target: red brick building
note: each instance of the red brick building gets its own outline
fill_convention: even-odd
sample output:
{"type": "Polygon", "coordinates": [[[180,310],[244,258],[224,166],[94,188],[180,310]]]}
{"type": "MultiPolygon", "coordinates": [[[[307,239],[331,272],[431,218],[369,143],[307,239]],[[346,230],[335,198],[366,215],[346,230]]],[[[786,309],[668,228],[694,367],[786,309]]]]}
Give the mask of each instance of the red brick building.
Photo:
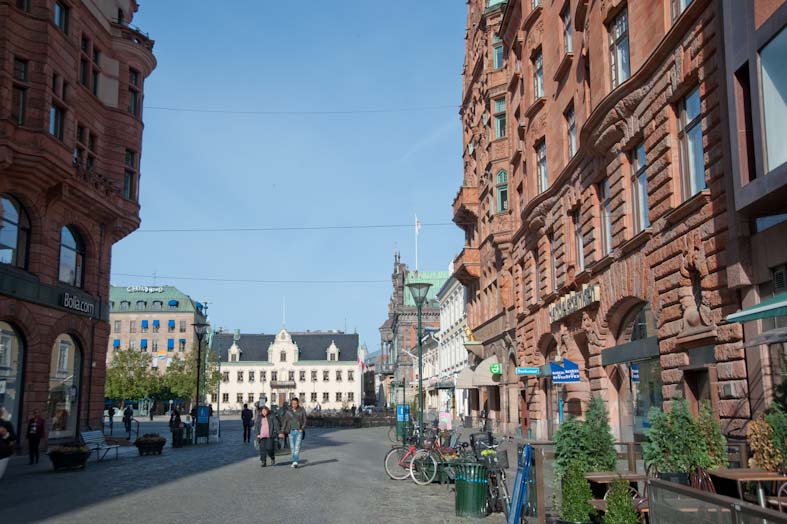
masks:
{"type": "Polygon", "coordinates": [[[36,408],[46,417],[50,438],[73,438],[81,427],[100,427],[108,336],[108,298],[112,245],[139,226],[138,183],[143,124],[141,111],[145,80],[155,67],[152,39],[128,24],[138,7],[135,0],[0,0],[0,404],[4,404],[17,428],[36,408]]]}
{"type": "Polygon", "coordinates": [[[598,394],[608,402],[612,424],[622,441],[642,437],[649,407],[668,407],[672,398],[686,397],[695,410],[707,400],[729,434],[740,435],[751,414],[748,376],[759,372],[745,356],[742,325],[723,321],[739,308],[739,297],[728,283],[730,216],[727,172],[723,26],[720,0],[611,0],[607,1],[471,0],[469,6],[464,101],[465,173],[463,186],[454,204],[455,220],[466,232],[466,247],[455,263],[458,277],[469,289],[468,323],[475,332],[488,318],[514,316],[516,349],[500,379],[509,399],[520,401],[522,427],[536,438],[551,438],[562,414],[581,416],[589,396],[598,394]],[[553,383],[550,364],[563,365],[567,359],[579,365],[580,382],[563,385],[553,383]],[[515,377],[511,365],[541,367],[540,376],[515,377]]]}

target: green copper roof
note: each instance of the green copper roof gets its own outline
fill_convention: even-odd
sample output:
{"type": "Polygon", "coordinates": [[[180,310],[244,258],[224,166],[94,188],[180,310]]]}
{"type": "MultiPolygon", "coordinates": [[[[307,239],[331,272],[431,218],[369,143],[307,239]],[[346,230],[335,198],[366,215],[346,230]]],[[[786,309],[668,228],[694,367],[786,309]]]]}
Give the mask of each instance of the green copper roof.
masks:
{"type": "MultiPolygon", "coordinates": [[[[427,297],[428,301],[436,300],[437,294],[451,275],[446,271],[422,272],[409,272],[406,277],[405,284],[416,282],[425,282],[431,284],[427,297]]],[[[407,306],[416,307],[409,289],[405,288],[404,305],[407,306]]]]}
{"type": "Polygon", "coordinates": [[[160,311],[181,312],[196,312],[198,303],[173,286],[110,286],[110,313],[156,312],[160,311]],[[122,310],[120,304],[125,301],[130,304],[127,310],[122,310]],[[144,309],[138,309],[136,304],[142,300],[145,304],[144,309]],[[154,302],[162,302],[161,309],[154,309],[154,302]]]}

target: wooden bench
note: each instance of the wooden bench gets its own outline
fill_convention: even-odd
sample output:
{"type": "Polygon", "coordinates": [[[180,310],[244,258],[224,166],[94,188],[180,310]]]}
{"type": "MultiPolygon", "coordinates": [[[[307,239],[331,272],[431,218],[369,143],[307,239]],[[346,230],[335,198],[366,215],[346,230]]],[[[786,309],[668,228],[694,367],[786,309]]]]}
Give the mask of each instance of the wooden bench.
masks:
{"type": "Polygon", "coordinates": [[[80,435],[82,441],[90,450],[92,454],[94,450],[97,454],[97,461],[102,461],[113,448],[116,453],[116,460],[118,457],[118,450],[119,446],[115,444],[108,444],[102,432],[100,431],[89,431],[87,432],[81,432],[80,435]]]}

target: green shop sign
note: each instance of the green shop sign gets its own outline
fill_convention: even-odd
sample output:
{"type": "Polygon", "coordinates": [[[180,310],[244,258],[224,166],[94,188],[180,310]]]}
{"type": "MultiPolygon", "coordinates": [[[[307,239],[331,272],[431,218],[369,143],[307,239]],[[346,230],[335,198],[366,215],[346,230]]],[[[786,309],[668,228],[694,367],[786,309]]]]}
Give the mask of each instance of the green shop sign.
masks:
{"type": "Polygon", "coordinates": [[[495,363],[490,365],[490,370],[491,374],[495,375],[499,375],[502,374],[502,365],[499,363],[495,363]]]}

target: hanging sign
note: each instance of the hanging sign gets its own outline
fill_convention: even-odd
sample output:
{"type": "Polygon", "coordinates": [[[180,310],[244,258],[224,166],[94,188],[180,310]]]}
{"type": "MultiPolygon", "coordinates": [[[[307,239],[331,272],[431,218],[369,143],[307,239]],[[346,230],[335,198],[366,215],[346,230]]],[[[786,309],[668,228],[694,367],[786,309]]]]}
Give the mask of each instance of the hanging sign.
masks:
{"type": "Polygon", "coordinates": [[[493,363],[495,364],[490,364],[490,370],[491,374],[495,375],[499,375],[502,374],[502,365],[499,363],[493,363]]]}
{"type": "Polygon", "coordinates": [[[516,370],[516,375],[520,376],[525,375],[539,375],[540,371],[538,367],[516,367],[515,372],[516,370]]]}
{"type": "Polygon", "coordinates": [[[562,368],[558,363],[550,363],[550,367],[552,372],[552,379],[553,383],[576,383],[580,381],[579,365],[567,359],[564,359],[562,368]]]}
{"type": "Polygon", "coordinates": [[[640,372],[638,364],[631,364],[631,378],[632,382],[640,382],[640,372]]]}

